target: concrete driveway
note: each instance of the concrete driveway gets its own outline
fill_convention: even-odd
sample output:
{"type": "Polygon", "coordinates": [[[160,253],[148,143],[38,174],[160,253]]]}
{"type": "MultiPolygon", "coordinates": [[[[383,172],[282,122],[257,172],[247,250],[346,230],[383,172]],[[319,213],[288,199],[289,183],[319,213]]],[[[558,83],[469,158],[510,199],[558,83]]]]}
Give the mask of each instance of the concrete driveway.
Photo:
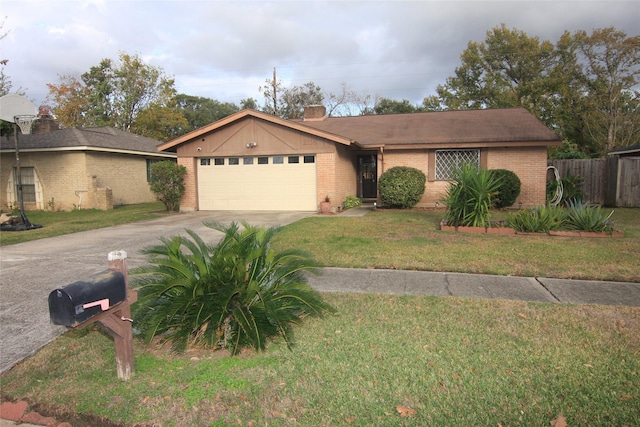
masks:
{"type": "Polygon", "coordinates": [[[173,215],[157,219],[34,241],[0,248],[0,372],[7,370],[16,363],[31,355],[65,331],[64,327],[50,325],[48,306],[48,295],[54,289],[89,277],[107,269],[107,254],[115,249],[127,251],[129,269],[145,264],[146,260],[140,252],[142,248],[159,243],[158,238],[162,236],[169,237],[184,233],[185,229],[195,230],[205,241],[213,243],[221,237],[220,233],[204,226],[205,222],[213,221],[225,224],[244,221],[252,225],[285,225],[314,214],[314,212],[234,212],[208,211],[173,215]]]}

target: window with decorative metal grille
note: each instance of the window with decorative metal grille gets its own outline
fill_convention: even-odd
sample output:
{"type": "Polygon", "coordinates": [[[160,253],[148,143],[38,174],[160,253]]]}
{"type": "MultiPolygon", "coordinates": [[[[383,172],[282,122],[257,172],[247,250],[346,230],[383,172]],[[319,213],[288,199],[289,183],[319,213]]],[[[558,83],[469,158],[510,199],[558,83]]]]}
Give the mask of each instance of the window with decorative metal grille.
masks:
{"type": "MultiPolygon", "coordinates": [[[[32,167],[20,167],[21,175],[22,195],[24,203],[36,203],[35,179],[34,168],[32,167]]],[[[17,187],[17,171],[14,167],[14,180],[16,187],[16,195],[19,190],[17,187]]]]}
{"type": "Polygon", "coordinates": [[[480,167],[480,150],[474,149],[466,149],[462,150],[436,150],[435,163],[435,180],[448,180],[452,179],[455,169],[461,167],[463,164],[468,163],[480,167]]]}

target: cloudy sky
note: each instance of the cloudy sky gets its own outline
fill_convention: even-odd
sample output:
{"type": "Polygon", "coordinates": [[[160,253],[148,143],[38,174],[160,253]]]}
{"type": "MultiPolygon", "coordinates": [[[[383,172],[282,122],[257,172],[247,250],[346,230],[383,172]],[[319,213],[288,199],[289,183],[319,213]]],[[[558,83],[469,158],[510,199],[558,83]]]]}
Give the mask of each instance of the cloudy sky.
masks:
{"type": "Polygon", "coordinates": [[[60,75],[79,75],[106,58],[117,59],[120,51],[138,55],[151,65],[158,66],[175,79],[178,92],[239,104],[240,99],[253,97],[262,105],[264,99],[258,89],[277,69],[277,76],[288,86],[314,82],[326,92],[338,93],[343,82],[359,93],[419,103],[455,72],[461,54],[470,40],[483,41],[487,31],[502,24],[555,43],[564,31],[587,30],[613,26],[630,36],[640,34],[640,1],[359,1],[298,1],[128,0],[59,1],[55,0],[0,0],[0,17],[5,17],[2,33],[9,32],[1,42],[0,58],[9,60],[5,70],[15,90],[21,88],[38,106],[48,95],[47,83],[58,83],[60,75]]]}

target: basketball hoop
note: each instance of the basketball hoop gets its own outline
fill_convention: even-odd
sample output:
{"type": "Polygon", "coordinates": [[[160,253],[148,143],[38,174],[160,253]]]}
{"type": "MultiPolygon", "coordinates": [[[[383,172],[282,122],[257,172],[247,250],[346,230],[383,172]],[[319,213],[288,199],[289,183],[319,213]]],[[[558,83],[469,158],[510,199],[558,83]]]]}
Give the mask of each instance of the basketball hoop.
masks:
{"type": "Polygon", "coordinates": [[[34,121],[38,120],[38,117],[33,115],[18,115],[14,116],[15,124],[19,126],[22,134],[26,135],[31,134],[31,129],[34,121]]]}

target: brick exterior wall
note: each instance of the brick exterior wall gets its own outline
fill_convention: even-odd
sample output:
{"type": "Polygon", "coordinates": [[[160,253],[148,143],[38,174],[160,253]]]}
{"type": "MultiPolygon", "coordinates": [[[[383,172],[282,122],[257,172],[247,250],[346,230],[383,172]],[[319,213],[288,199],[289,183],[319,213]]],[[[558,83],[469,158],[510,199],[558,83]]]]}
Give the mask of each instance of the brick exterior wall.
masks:
{"type": "Polygon", "coordinates": [[[336,207],[339,203],[336,191],[336,153],[318,153],[316,156],[317,191],[318,210],[321,202],[325,201],[325,197],[328,196],[331,202],[332,207],[336,207]]]}
{"type": "Polygon", "coordinates": [[[191,212],[199,209],[198,203],[197,182],[197,176],[196,159],[192,157],[178,157],[177,163],[185,167],[187,172],[184,178],[185,192],[180,203],[180,212],[191,212]]]}
{"type": "MultiPolygon", "coordinates": [[[[515,206],[532,207],[544,205],[546,200],[546,181],[547,147],[526,147],[524,148],[491,148],[481,151],[481,163],[490,169],[507,169],[516,173],[522,182],[521,194],[516,201],[515,206]]],[[[384,171],[396,166],[404,166],[416,168],[424,172],[428,178],[428,151],[413,150],[393,151],[385,150],[378,168],[379,177],[384,171]]],[[[449,185],[448,181],[431,181],[427,180],[424,194],[416,207],[433,207],[442,206],[440,202],[449,185]]]]}
{"type": "Polygon", "coordinates": [[[514,205],[518,207],[521,202],[523,207],[534,207],[544,205],[546,201],[547,152],[547,147],[529,147],[525,148],[514,148],[490,149],[487,158],[487,167],[490,169],[507,169],[512,171],[517,174],[521,181],[521,192],[514,205]]]}
{"type": "MultiPolygon", "coordinates": [[[[151,202],[156,200],[146,180],[146,161],[145,157],[110,153],[61,152],[38,153],[20,152],[21,167],[33,167],[36,177],[37,204],[25,204],[26,210],[39,209],[70,210],[78,207],[87,208],[108,209],[115,205],[151,202]]],[[[15,163],[15,156],[11,154],[3,154],[0,158],[0,207],[4,210],[17,203],[17,197],[13,195],[9,184],[15,163]]]]}
{"type": "Polygon", "coordinates": [[[94,193],[96,189],[110,188],[113,196],[113,205],[123,205],[152,202],[156,200],[155,196],[150,190],[147,180],[147,160],[142,156],[126,155],[122,154],[89,152],[86,156],[87,160],[87,171],[93,182],[88,185],[94,193]]]}

